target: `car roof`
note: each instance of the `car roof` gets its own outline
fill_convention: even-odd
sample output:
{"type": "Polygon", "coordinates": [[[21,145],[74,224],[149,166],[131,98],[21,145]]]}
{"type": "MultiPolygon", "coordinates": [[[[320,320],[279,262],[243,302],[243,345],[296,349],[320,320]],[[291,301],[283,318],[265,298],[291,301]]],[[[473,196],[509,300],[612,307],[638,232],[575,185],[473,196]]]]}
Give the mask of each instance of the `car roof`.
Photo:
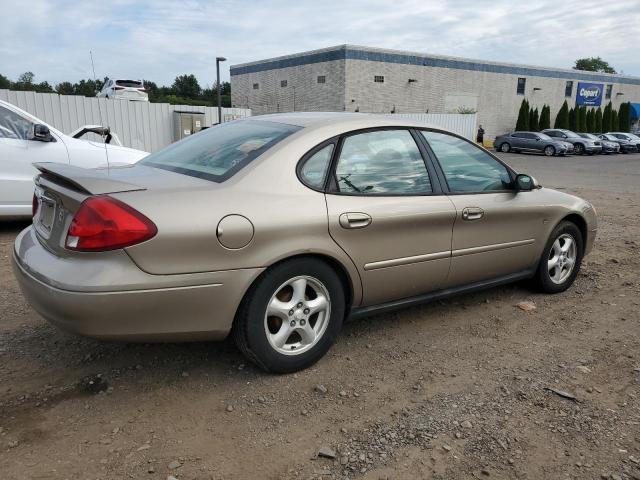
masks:
{"type": "Polygon", "coordinates": [[[320,128],[329,125],[359,128],[363,128],[381,126],[391,126],[424,127],[445,131],[446,129],[418,120],[407,117],[399,117],[365,113],[337,112],[293,112],[287,113],[271,114],[247,117],[246,120],[259,121],[268,121],[281,123],[298,126],[305,128],[311,128],[315,127],[320,128]]]}

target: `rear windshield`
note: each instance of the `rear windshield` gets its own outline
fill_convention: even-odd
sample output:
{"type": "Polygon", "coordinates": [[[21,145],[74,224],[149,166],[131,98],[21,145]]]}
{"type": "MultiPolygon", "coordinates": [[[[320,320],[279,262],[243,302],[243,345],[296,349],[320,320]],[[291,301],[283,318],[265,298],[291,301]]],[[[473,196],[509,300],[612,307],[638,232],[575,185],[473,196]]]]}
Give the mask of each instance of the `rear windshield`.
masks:
{"type": "Polygon", "coordinates": [[[142,88],[143,85],[141,81],[133,80],[116,80],[116,85],[119,86],[137,88],[142,88]]]}
{"type": "Polygon", "coordinates": [[[162,150],[148,156],[139,163],[150,166],[205,179],[217,182],[221,182],[229,178],[253,160],[302,127],[267,121],[240,120],[219,125],[205,130],[173,144],[162,150]]]}

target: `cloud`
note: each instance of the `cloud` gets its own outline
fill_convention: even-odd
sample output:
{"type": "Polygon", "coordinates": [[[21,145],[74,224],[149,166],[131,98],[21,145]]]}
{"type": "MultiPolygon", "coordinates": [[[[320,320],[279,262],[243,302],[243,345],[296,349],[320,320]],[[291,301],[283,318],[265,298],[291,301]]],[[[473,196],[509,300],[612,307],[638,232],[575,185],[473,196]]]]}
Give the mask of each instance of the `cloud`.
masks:
{"type": "Polygon", "coordinates": [[[540,0],[528,3],[499,0],[485,2],[469,0],[431,1],[414,0],[270,1],[190,0],[183,2],[164,0],[112,0],[108,2],[84,2],[32,0],[18,3],[13,0],[0,0],[0,73],[14,79],[27,69],[36,73],[36,81],[72,81],[92,76],[89,51],[93,52],[97,76],[120,75],[149,79],[161,84],[170,84],[176,75],[193,72],[203,86],[215,82],[215,56],[226,56],[229,60],[223,69],[223,77],[227,79],[229,65],[345,43],[499,61],[570,68],[577,57],[600,56],[625,73],[640,75],[640,59],[629,47],[637,37],[640,14],[636,0],[621,0],[607,5],[591,0],[540,0]]]}

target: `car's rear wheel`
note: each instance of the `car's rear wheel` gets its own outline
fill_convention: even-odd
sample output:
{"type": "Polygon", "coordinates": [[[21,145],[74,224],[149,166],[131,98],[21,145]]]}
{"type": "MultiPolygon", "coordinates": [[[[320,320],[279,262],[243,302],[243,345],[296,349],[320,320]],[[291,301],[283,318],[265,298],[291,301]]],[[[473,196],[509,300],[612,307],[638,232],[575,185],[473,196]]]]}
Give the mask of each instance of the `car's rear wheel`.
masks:
{"type": "Polygon", "coordinates": [[[581,143],[577,143],[575,144],[574,145],[574,153],[578,155],[581,155],[585,153],[585,149],[583,145],[581,143]]]}
{"type": "Polygon", "coordinates": [[[543,151],[546,156],[554,156],[556,152],[556,151],[554,147],[550,145],[549,145],[544,148],[544,151],[543,151]]]}
{"type": "Polygon", "coordinates": [[[565,291],[574,281],[580,269],[583,253],[583,239],[580,230],[573,222],[563,221],[553,231],[545,247],[534,279],[538,287],[543,291],[549,293],[557,293],[565,291]]]}
{"type": "Polygon", "coordinates": [[[277,373],[288,373],[306,368],[318,361],[331,347],[341,329],[345,312],[345,294],[343,284],[333,268],[323,261],[313,258],[301,258],[284,262],[269,269],[260,277],[245,296],[235,319],[233,333],[237,345],[246,357],[265,370],[277,373]]]}
{"type": "Polygon", "coordinates": [[[507,153],[511,150],[511,147],[509,143],[506,142],[501,144],[500,149],[502,152],[507,153]]]}

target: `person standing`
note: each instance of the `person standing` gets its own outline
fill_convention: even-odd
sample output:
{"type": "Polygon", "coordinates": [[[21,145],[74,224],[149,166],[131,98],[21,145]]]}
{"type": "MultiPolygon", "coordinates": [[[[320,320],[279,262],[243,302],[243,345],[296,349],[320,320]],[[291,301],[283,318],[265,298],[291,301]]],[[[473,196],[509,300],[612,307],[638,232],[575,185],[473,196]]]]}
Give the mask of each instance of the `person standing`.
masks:
{"type": "Polygon", "coordinates": [[[482,146],[483,142],[484,134],[485,132],[481,124],[479,127],[477,133],[477,140],[476,138],[477,143],[481,144],[482,146]]]}

